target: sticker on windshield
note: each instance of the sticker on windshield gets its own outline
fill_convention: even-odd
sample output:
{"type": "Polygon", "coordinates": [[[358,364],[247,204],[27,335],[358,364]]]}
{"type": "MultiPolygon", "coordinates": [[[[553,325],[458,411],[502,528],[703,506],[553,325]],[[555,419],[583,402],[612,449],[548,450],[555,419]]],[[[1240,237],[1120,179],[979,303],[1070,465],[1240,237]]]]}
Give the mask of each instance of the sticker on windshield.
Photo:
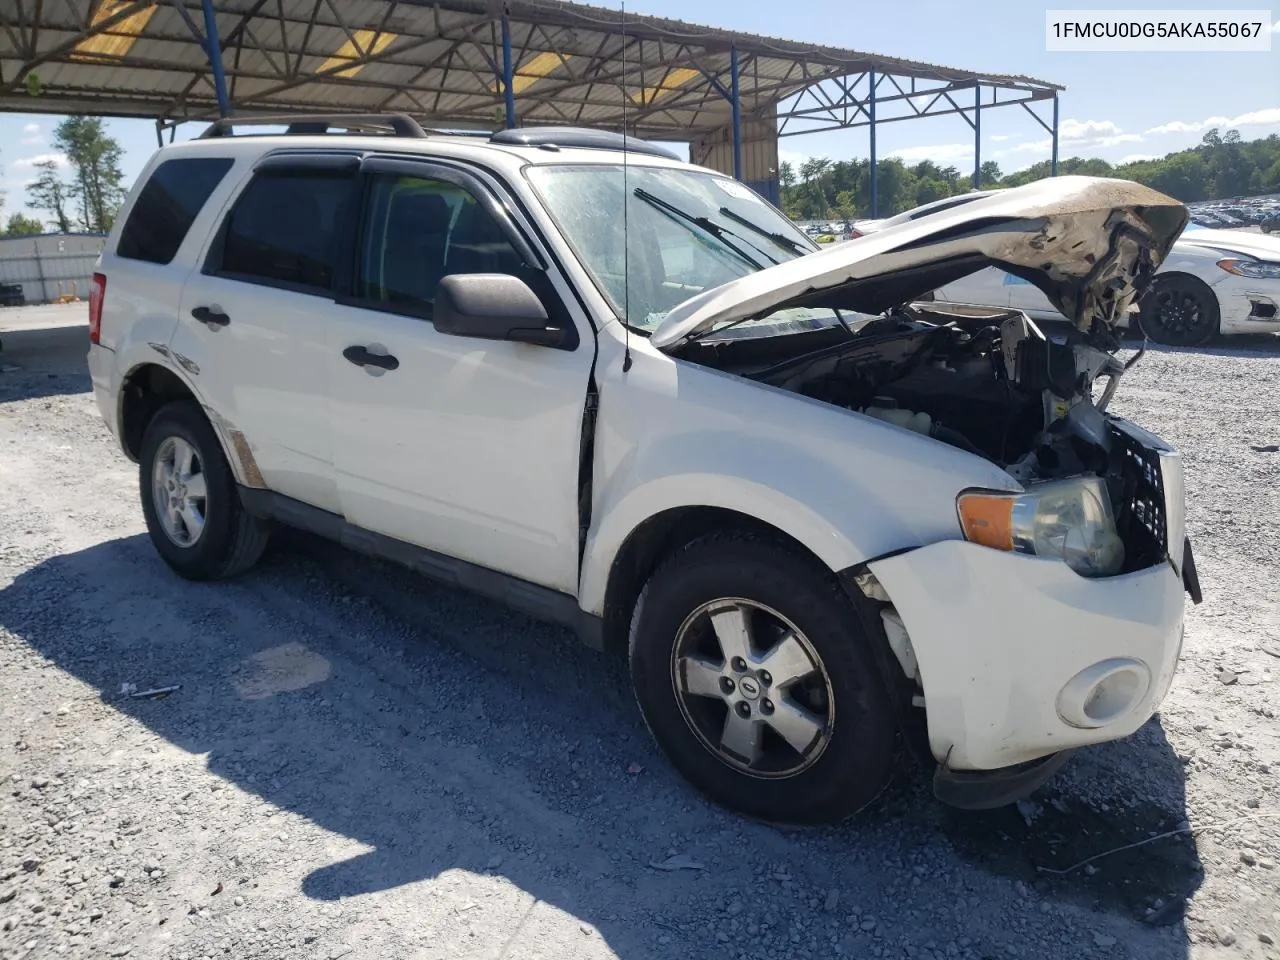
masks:
{"type": "Polygon", "coordinates": [[[738,199],[751,200],[756,199],[756,196],[750,188],[737,181],[719,178],[715,178],[714,183],[724,192],[729,195],[738,199]]]}

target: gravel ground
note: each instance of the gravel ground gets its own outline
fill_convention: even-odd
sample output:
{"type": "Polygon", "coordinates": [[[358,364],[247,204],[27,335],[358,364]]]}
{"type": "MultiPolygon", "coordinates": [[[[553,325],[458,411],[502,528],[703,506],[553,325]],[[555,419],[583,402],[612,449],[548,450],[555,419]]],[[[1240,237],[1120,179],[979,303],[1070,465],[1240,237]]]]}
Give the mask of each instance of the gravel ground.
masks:
{"type": "Polygon", "coordinates": [[[1153,349],[1131,373],[1115,406],[1179,445],[1188,456],[1190,519],[1207,601],[1190,613],[1183,665],[1163,712],[1131,739],[1080,755],[1030,803],[981,815],[946,810],[930,798],[927,772],[909,767],[874,809],[838,829],[790,831],[748,822],[707,805],[673,774],[648,740],[619,661],[581,648],[567,633],[302,537],[286,537],[251,575],[215,586],[183,583],[165,569],[144,535],[134,468],[114,447],[87,390],[83,328],[5,333],[0,368],[0,957],[261,958],[919,958],[1280,958],[1280,658],[1280,453],[1250,449],[1280,442],[1280,347],[1268,339],[1196,352],[1153,349]],[[124,699],[121,685],[182,688],[161,699],[124,699]],[[1153,841],[1056,875],[1094,854],[1146,840],[1153,841]]]}

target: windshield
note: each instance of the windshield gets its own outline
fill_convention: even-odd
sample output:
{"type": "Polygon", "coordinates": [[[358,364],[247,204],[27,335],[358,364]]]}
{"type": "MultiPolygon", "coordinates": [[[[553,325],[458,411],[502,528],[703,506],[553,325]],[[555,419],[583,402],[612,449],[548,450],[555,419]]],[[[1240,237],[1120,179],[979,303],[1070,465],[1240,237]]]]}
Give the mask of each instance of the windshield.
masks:
{"type": "MultiPolygon", "coordinates": [[[[529,180],[581,262],[620,317],[639,331],[653,331],[673,306],[708,289],[816,249],[795,226],[739,181],[696,170],[633,165],[623,165],[586,165],[538,165],[525,168],[529,180]]],[[[828,325],[839,321],[830,310],[787,310],[751,324],[769,323],[790,328],[828,325]]]]}

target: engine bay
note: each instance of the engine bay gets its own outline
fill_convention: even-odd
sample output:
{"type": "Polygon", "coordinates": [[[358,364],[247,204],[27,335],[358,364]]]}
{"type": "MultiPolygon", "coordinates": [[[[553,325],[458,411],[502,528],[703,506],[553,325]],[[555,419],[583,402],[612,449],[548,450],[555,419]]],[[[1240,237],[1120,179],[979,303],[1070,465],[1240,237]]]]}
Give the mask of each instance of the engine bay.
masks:
{"type": "Polygon", "coordinates": [[[1105,327],[1088,336],[1072,328],[1063,340],[1050,339],[1024,314],[1014,311],[960,313],[955,309],[924,303],[899,308],[861,322],[779,336],[759,336],[690,342],[679,351],[683,359],[719,369],[888,422],[993,461],[1024,485],[1073,476],[1097,476],[1106,483],[1118,531],[1125,545],[1125,569],[1134,571],[1159,562],[1166,556],[1164,504],[1157,457],[1105,410],[1124,371],[1141,357],[1141,351],[1125,364],[1112,355],[1118,344],[1105,327]]]}

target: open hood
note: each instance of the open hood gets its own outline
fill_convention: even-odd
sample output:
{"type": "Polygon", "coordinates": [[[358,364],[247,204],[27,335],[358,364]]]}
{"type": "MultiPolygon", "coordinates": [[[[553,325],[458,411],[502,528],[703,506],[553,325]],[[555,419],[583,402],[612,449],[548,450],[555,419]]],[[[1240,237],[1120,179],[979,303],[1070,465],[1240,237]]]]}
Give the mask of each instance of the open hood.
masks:
{"type": "Polygon", "coordinates": [[[911,301],[986,266],[995,266],[1035,284],[1084,333],[1092,330],[1095,323],[1114,324],[1143,291],[1188,221],[1188,212],[1180,202],[1135,182],[1066,175],[995,193],[947,210],[788,261],[709,290],[675,306],[652,333],[650,342],[664,350],[731,323],[765,316],[788,307],[825,307],[876,314],[911,301]]]}

